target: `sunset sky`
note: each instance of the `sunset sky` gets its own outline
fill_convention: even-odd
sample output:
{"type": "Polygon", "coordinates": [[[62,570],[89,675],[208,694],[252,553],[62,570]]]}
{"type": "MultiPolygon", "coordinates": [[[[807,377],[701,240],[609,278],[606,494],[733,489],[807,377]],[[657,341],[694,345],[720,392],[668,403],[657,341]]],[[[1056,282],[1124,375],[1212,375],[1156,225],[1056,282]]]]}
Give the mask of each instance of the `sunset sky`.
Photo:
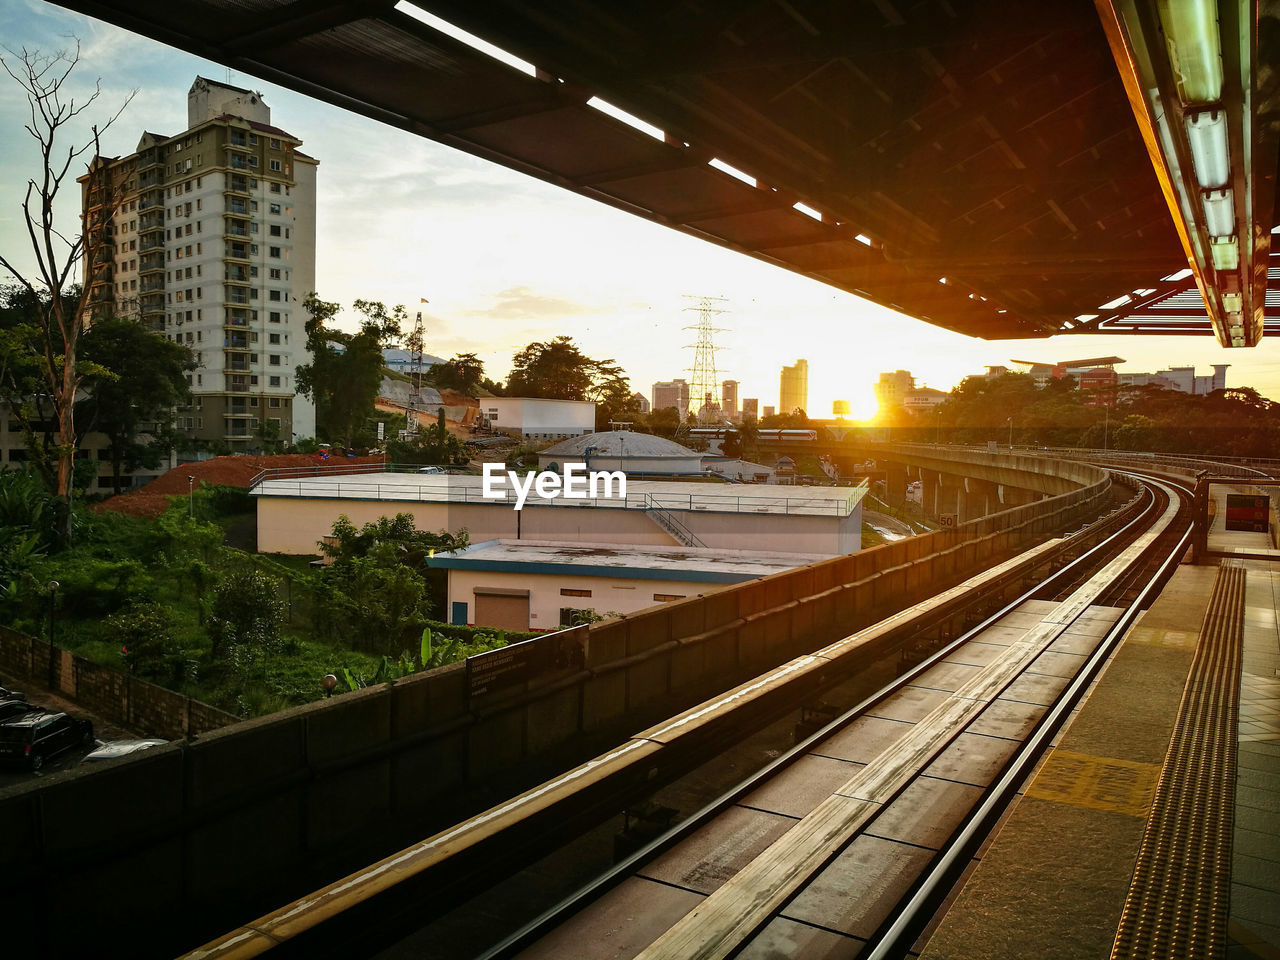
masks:
{"type": "MultiPolygon", "coordinates": [[[[348,305],[359,297],[423,307],[430,353],[476,352],[492,376],[505,377],[512,354],[530,341],[571,334],[590,356],[615,358],[646,396],[653,381],[688,375],[695,334],[682,328],[696,321],[685,295],[726,297],[720,360],[724,378],[741,380],[741,396],[777,403],[779,368],[802,356],[810,361],[810,415],[830,416],[832,400],[849,399],[856,416],[874,411],[871,385],[880,371],[908,369],[924,384],[947,390],[967,375],[1014,358],[1049,361],[1111,354],[1123,357],[1122,371],[1151,371],[1171,365],[1230,363],[1228,386],[1254,386],[1265,395],[1280,398],[1280,345],[1272,338],[1255,350],[1223,350],[1211,338],[1059,337],[1048,340],[984,342],[943,331],[811,280],[687,236],[459,152],[236,72],[230,82],[262,91],[275,123],[304,140],[303,150],[319,159],[317,273],[320,297],[348,305]]],[[[135,87],[139,93],[102,145],[109,154],[132,153],[143,128],[167,135],[186,128],[186,91],[197,74],[226,82],[226,68],[37,0],[0,0],[0,36],[8,49],[58,50],[81,40],[83,61],[75,76],[81,91],[102,78],[102,118],[135,87]]],[[[29,264],[19,205],[26,180],[39,170],[34,143],[23,130],[27,107],[16,84],[0,75],[0,250],[29,264]]],[[[76,229],[78,191],[71,191],[60,213],[65,230],[76,229]]]]}

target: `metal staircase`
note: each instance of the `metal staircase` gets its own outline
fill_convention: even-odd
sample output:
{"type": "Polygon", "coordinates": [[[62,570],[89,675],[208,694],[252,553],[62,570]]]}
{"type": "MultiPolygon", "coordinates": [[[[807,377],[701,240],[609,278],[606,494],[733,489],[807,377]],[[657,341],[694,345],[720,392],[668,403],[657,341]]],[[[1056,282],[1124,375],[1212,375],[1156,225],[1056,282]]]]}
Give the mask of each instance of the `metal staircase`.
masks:
{"type": "Polygon", "coordinates": [[[701,540],[671,513],[658,505],[651,495],[645,493],[645,513],[657,522],[662,528],[683,545],[690,547],[706,547],[705,543],[701,540]]]}

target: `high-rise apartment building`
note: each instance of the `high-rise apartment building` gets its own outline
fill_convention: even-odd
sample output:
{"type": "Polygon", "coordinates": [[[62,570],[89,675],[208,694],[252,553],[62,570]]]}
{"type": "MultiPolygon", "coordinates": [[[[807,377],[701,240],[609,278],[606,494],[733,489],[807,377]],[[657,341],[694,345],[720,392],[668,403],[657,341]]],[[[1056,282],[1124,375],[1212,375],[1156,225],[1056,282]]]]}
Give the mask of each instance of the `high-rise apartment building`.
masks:
{"type": "Polygon", "coordinates": [[[299,151],[300,139],[271,124],[271,110],[256,92],[198,77],[188,92],[188,129],[174,136],[143,132],[136,153],[118,158],[96,158],[92,172],[82,179],[87,224],[107,230],[108,240],[94,264],[87,264],[95,314],[135,317],[156,333],[191,348],[199,365],[189,376],[194,403],[178,413],[178,429],[192,439],[220,443],[237,450],[260,446],[274,435],[285,443],[315,434],[314,403],[295,393],[297,365],[307,363],[303,301],[315,288],[316,160],[299,151]]]}
{"type": "Polygon", "coordinates": [[[900,408],[905,404],[906,396],[915,390],[915,377],[908,371],[900,369],[894,372],[883,372],[879,374],[878,380],[873,386],[879,409],[883,411],[893,408],[900,408]]]}
{"type": "Polygon", "coordinates": [[[731,421],[736,421],[739,416],[738,404],[739,394],[739,382],[735,380],[725,380],[722,384],[722,414],[731,421]]]}
{"type": "Polygon", "coordinates": [[[742,401],[742,417],[744,421],[749,418],[754,419],[758,419],[758,415],[759,405],[758,398],[744,398],[742,401]]]}
{"type": "Polygon", "coordinates": [[[669,407],[677,407],[682,419],[688,416],[690,401],[690,395],[689,384],[684,379],[676,379],[672,381],[654,383],[652,389],[652,409],[656,411],[669,407]]]}
{"type": "Polygon", "coordinates": [[[637,411],[642,414],[646,414],[650,412],[651,408],[650,402],[648,397],[638,391],[632,393],[632,398],[635,402],[637,411]]]}
{"type": "Polygon", "coordinates": [[[807,410],[807,381],[808,377],[807,360],[799,359],[792,365],[782,367],[780,379],[779,411],[784,414],[791,414],[798,410],[807,410]]]}

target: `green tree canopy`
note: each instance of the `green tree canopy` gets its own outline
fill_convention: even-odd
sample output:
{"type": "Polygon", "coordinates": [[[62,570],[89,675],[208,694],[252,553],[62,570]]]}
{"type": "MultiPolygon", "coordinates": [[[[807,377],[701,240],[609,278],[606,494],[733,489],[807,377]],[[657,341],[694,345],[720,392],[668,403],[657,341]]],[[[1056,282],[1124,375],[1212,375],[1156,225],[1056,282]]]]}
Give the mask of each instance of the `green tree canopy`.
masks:
{"type": "Polygon", "coordinates": [[[320,300],[313,291],[303,303],[310,316],[305,325],[311,362],[297,367],[297,389],[317,403],[317,433],[331,440],[339,440],[347,446],[353,445],[368,421],[381,384],[384,364],[382,350],[398,338],[402,323],[407,321],[407,311],[401,304],[390,311],[380,302],[356,300],[353,307],[364,316],[356,333],[344,332],[331,326],[340,309],[338,304],[320,300]]]}
{"type": "Polygon", "coordinates": [[[445,362],[433,365],[425,376],[429,383],[437,388],[450,389],[466,394],[471,394],[484,382],[484,363],[473,353],[462,353],[454,356],[445,362]]]}
{"type": "Polygon", "coordinates": [[[97,431],[107,435],[110,459],[114,472],[114,489],[118,494],[124,470],[158,466],[175,442],[173,424],[175,407],[189,403],[190,395],[185,373],[196,365],[189,349],[153,333],[131,319],[108,318],[96,321],[80,339],[80,360],[95,364],[96,374],[86,378],[87,396],[78,406],[77,414],[82,432],[97,431]]]}
{"type": "Polygon", "coordinates": [[[513,368],[508,378],[506,388],[508,395],[556,399],[593,401],[602,406],[617,404],[620,410],[624,407],[623,396],[629,400],[631,393],[625,373],[613,359],[597,360],[584,355],[569,336],[560,336],[549,341],[531,343],[513,357],[513,368]]]}

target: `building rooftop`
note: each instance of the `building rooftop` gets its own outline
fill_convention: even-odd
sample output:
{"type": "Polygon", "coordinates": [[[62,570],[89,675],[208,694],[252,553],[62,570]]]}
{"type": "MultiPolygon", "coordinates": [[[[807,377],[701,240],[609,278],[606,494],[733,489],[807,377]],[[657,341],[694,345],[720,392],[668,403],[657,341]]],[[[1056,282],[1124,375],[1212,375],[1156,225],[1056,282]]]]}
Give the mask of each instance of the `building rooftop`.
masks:
{"type": "Polygon", "coordinates": [[[539,452],[541,456],[556,456],[584,460],[588,449],[596,456],[608,458],[634,457],[647,459],[676,458],[683,459],[698,458],[699,454],[675,442],[655,435],[625,431],[605,431],[573,437],[555,444],[539,452]]]}
{"type": "Polygon", "coordinates": [[[458,552],[428,559],[428,565],[436,568],[654,579],[674,579],[701,582],[736,583],[828,559],[822,555],[680,547],[618,546],[541,541],[499,539],[480,542],[458,552]]]}
{"type": "MultiPolygon", "coordinates": [[[[627,479],[627,498],[605,497],[574,499],[540,497],[532,487],[523,507],[550,507],[573,509],[695,510],[716,513],[744,513],[844,517],[852,513],[866,492],[866,487],[795,486],[763,484],[749,486],[712,483],[627,479]]],[[[266,471],[250,486],[252,496],[488,505],[516,504],[516,496],[509,483],[501,485],[502,500],[483,497],[481,475],[425,474],[370,470],[368,466],[349,466],[340,462],[332,466],[266,471]]]]}

